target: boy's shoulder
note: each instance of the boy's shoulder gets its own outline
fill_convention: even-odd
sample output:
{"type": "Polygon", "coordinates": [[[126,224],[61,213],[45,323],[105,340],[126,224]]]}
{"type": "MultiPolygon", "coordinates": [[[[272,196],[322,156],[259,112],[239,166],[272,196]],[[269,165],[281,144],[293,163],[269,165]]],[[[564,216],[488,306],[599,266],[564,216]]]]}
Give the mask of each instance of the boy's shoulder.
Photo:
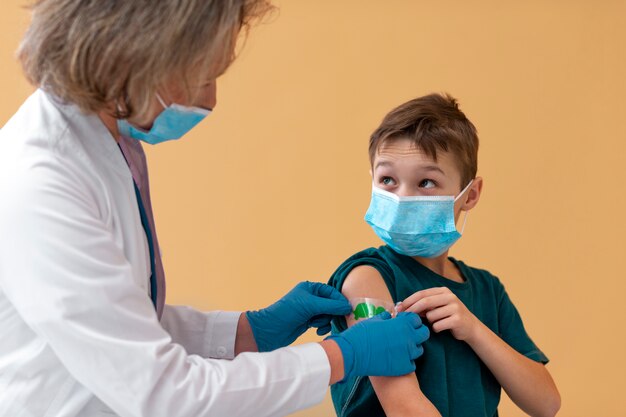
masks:
{"type": "Polygon", "coordinates": [[[343,262],[335,271],[330,278],[328,283],[336,288],[341,289],[342,285],[350,271],[358,266],[365,265],[371,266],[377,269],[383,277],[392,275],[389,261],[384,252],[384,247],[374,248],[375,247],[370,247],[352,255],[343,262]]]}
{"type": "Polygon", "coordinates": [[[385,245],[377,248],[373,247],[367,248],[355,253],[346,259],[341,265],[365,260],[374,261],[383,261],[387,262],[384,255],[384,251],[385,245]]]}

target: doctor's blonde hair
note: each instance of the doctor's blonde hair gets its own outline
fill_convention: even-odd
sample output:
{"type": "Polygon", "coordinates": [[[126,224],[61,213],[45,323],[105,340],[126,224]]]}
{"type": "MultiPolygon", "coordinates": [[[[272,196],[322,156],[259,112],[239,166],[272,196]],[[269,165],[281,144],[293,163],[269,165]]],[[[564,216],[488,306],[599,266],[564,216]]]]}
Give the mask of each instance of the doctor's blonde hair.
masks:
{"type": "Polygon", "coordinates": [[[202,85],[224,73],[235,57],[235,49],[239,32],[274,8],[267,0],[38,0],[31,3],[32,20],[18,50],[18,57],[29,81],[65,102],[73,103],[85,112],[94,113],[111,108],[116,103],[119,110],[114,115],[119,118],[146,117],[158,89],[172,80],[181,80],[190,99],[192,88],[202,85]]]}

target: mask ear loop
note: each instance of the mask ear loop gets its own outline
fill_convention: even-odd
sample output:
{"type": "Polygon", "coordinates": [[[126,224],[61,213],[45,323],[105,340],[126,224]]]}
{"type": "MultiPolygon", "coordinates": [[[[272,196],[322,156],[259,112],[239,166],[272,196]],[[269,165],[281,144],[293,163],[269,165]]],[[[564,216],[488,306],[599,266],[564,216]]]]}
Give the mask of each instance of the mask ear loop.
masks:
{"type": "Polygon", "coordinates": [[[465,227],[467,220],[467,219],[469,212],[467,211],[463,211],[465,212],[464,219],[461,230],[459,233],[462,235],[464,232],[465,227]]]}
{"type": "Polygon", "coordinates": [[[168,107],[164,101],[158,93],[155,93],[155,95],[157,99],[163,107],[165,110],[168,107]]]}
{"type": "MultiPolygon", "coordinates": [[[[470,188],[473,183],[472,179],[468,184],[459,194],[455,199],[455,202],[470,188]]],[[[465,213],[463,222],[460,233],[462,235],[464,232],[465,226],[466,224],[469,211],[465,210],[464,213],[465,213]]]]}
{"type": "Polygon", "coordinates": [[[473,180],[471,180],[465,188],[458,194],[454,200],[455,202],[470,188],[473,183],[473,180]]]}
{"type": "Polygon", "coordinates": [[[161,96],[157,93],[155,93],[156,97],[164,109],[172,108],[177,109],[181,109],[188,112],[193,112],[205,117],[212,113],[212,109],[193,106],[179,105],[181,104],[173,103],[168,106],[164,101],[161,96]]]}

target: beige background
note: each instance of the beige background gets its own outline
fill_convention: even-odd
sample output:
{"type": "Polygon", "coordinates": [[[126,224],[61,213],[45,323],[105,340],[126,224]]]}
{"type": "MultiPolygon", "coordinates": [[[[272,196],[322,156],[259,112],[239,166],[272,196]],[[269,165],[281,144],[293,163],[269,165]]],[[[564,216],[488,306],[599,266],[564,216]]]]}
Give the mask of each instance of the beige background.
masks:
{"type": "MultiPolygon", "coordinates": [[[[523,316],[530,334],[552,360],[549,366],[563,396],[562,416],[626,416],[625,383],[626,370],[624,326],[626,315],[624,271],[626,126],[624,122],[626,85],[626,1],[452,1],[296,0],[279,2],[280,12],[268,23],[254,29],[240,57],[219,83],[219,103],[213,116],[182,141],[149,149],[153,197],[168,279],[170,303],[189,303],[201,308],[242,309],[266,306],[301,279],[325,281],[337,266],[353,252],[380,243],[362,219],[369,200],[367,138],[388,109],[408,99],[434,91],[447,91],[459,98],[463,110],[478,127],[480,135],[479,174],[486,178],[483,199],[469,217],[465,236],[451,253],[500,276],[523,316]]],[[[4,124],[32,89],[25,82],[13,55],[29,15],[20,6],[24,0],[4,0],[0,20],[0,125],[4,124]]],[[[329,400],[299,417],[333,415],[329,400]]],[[[503,416],[523,415],[506,399],[500,408],[503,416]]],[[[311,333],[302,340],[318,340],[311,333]]]]}

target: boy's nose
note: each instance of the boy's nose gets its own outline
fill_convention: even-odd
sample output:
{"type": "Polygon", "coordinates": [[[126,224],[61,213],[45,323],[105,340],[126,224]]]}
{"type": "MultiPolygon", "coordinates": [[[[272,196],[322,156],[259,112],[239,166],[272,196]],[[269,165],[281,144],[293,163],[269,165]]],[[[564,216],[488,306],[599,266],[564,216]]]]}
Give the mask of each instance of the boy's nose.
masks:
{"type": "Polygon", "coordinates": [[[418,195],[418,193],[410,187],[405,185],[399,187],[396,192],[396,195],[400,197],[413,196],[418,195]]]}

